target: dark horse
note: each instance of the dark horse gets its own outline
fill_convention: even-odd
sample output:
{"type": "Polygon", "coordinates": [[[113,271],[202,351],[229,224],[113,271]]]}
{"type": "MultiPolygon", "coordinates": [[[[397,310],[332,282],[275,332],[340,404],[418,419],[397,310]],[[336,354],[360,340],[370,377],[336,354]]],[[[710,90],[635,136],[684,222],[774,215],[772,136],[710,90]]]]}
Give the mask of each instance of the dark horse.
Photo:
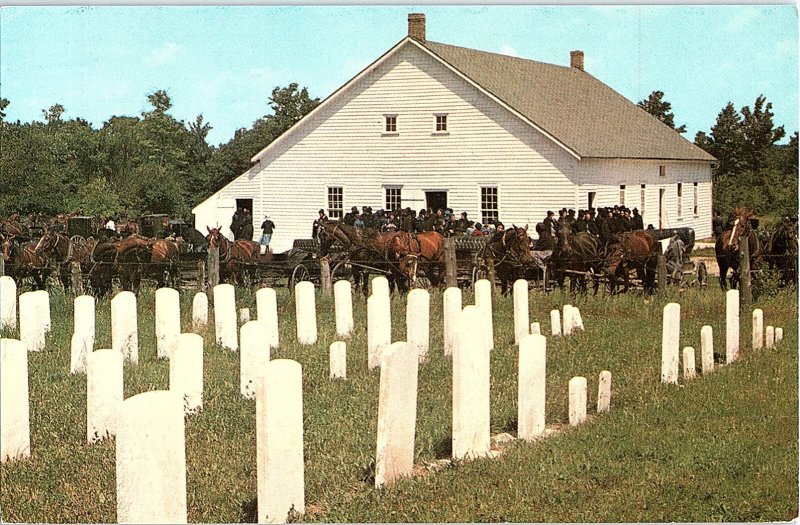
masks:
{"type": "Polygon", "coordinates": [[[15,279],[19,283],[24,279],[30,277],[33,279],[33,290],[41,290],[46,288],[46,282],[49,274],[48,261],[46,257],[35,254],[35,244],[31,242],[20,243],[16,242],[14,236],[4,236],[1,238],[3,259],[5,263],[5,270],[7,274],[15,279]]]}
{"type": "Polygon", "coordinates": [[[409,287],[413,287],[417,280],[418,272],[421,268],[433,287],[439,286],[443,280],[445,269],[444,237],[436,231],[429,231],[416,234],[401,232],[394,235],[390,242],[389,251],[399,262],[400,271],[405,278],[409,287]]]}
{"type": "Polygon", "coordinates": [[[760,258],[761,252],[761,243],[755,231],[758,223],[758,219],[753,211],[747,208],[737,208],[734,213],[734,219],[717,238],[715,246],[716,257],[719,267],[719,282],[722,290],[727,289],[727,272],[729,268],[733,271],[729,282],[732,288],[737,288],[740,275],[741,254],[740,249],[740,240],[743,236],[748,244],[751,266],[751,270],[754,262],[760,258]]]}
{"type": "Polygon", "coordinates": [[[71,286],[71,273],[70,264],[74,259],[77,249],[66,235],[49,228],[45,227],[42,235],[35,247],[34,252],[35,254],[46,258],[55,266],[58,271],[59,278],[65,291],[69,290],[71,286]]]}
{"type": "Polygon", "coordinates": [[[777,269],[781,274],[781,279],[784,284],[798,284],[798,274],[797,270],[798,262],[798,222],[796,217],[792,218],[784,217],[770,237],[765,250],[765,257],[771,269],[777,269]]]}
{"type": "Polygon", "coordinates": [[[248,279],[254,282],[257,272],[257,264],[260,252],[260,245],[253,241],[241,239],[232,242],[220,233],[220,228],[207,228],[208,233],[206,240],[209,248],[219,248],[220,281],[224,282],[229,275],[234,283],[248,279]]]}
{"type": "Polygon", "coordinates": [[[386,276],[389,281],[391,291],[397,283],[405,290],[401,272],[390,254],[390,243],[399,232],[388,232],[382,233],[372,229],[362,229],[344,224],[340,221],[327,220],[320,223],[320,257],[328,256],[334,243],[338,242],[347,253],[355,288],[361,286],[365,297],[368,293],[369,272],[372,270],[386,276]]]}
{"type": "Polygon", "coordinates": [[[619,234],[619,241],[609,247],[605,265],[605,269],[610,279],[610,291],[614,293],[617,284],[621,278],[625,292],[629,284],[630,271],[635,270],[644,287],[645,293],[652,293],[655,288],[659,249],[659,244],[653,235],[644,230],[636,230],[619,234]]]}
{"type": "Polygon", "coordinates": [[[501,294],[506,295],[514,281],[519,278],[523,278],[526,272],[535,262],[531,252],[531,244],[527,234],[527,224],[524,228],[513,226],[505,231],[495,233],[486,244],[479,255],[484,262],[493,261],[497,278],[501,281],[501,294]]]}
{"type": "Polygon", "coordinates": [[[90,285],[97,295],[101,297],[111,291],[113,276],[118,276],[123,290],[138,292],[141,281],[141,265],[148,263],[152,256],[152,244],[149,239],[134,234],[122,240],[111,242],[97,242],[92,249],[87,263],[90,285]]]}
{"type": "Polygon", "coordinates": [[[157,287],[162,287],[169,284],[176,288],[179,283],[178,267],[177,264],[180,253],[180,248],[178,242],[170,239],[156,239],[152,241],[150,264],[147,266],[149,274],[155,274],[157,282],[157,287]]]}
{"type": "Polygon", "coordinates": [[[587,232],[574,233],[570,225],[564,223],[558,228],[556,243],[548,265],[558,286],[563,289],[565,277],[570,273],[570,291],[574,293],[576,289],[586,293],[586,276],[592,276],[594,293],[596,296],[599,286],[599,277],[602,271],[604,260],[604,248],[599,238],[587,232]]]}

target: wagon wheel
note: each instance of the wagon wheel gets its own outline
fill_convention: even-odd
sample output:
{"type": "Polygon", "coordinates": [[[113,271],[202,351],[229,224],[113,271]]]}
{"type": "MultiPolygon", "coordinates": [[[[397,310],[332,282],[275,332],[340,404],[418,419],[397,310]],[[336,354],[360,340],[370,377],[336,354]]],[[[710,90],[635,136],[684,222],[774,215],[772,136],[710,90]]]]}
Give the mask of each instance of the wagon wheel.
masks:
{"type": "Polygon", "coordinates": [[[473,287],[478,280],[488,278],[488,271],[484,264],[478,261],[476,261],[472,269],[472,283],[473,287]]]}
{"type": "Polygon", "coordinates": [[[331,274],[331,280],[334,285],[336,281],[341,280],[348,280],[353,282],[353,274],[352,267],[347,260],[342,260],[334,265],[331,274]]]}
{"type": "Polygon", "coordinates": [[[705,262],[701,261],[697,266],[696,277],[696,281],[701,288],[707,288],[708,284],[708,274],[705,262]]]}
{"type": "Polygon", "coordinates": [[[423,274],[424,275],[417,275],[412,288],[419,289],[424,289],[429,291],[433,289],[432,283],[429,277],[423,274]]]}
{"type": "Polygon", "coordinates": [[[298,264],[294,269],[290,278],[289,283],[289,289],[293,291],[295,286],[299,282],[309,280],[310,274],[307,268],[302,264],[298,264]]]}
{"type": "Polygon", "coordinates": [[[75,235],[70,238],[70,243],[75,247],[80,248],[84,248],[86,243],[86,239],[83,237],[79,235],[75,235]]]}

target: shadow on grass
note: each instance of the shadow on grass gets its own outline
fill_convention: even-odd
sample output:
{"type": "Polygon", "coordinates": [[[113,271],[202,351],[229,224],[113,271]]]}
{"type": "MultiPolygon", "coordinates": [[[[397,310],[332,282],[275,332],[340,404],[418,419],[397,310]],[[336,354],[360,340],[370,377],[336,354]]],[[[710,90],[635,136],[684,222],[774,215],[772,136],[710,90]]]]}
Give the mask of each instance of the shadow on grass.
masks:
{"type": "Polygon", "coordinates": [[[240,510],[239,523],[258,523],[258,502],[257,497],[249,500],[243,501],[240,506],[240,510]]]}
{"type": "Polygon", "coordinates": [[[435,458],[438,459],[449,459],[452,455],[452,439],[450,435],[447,435],[442,437],[437,441],[433,444],[432,450],[435,458]]]}

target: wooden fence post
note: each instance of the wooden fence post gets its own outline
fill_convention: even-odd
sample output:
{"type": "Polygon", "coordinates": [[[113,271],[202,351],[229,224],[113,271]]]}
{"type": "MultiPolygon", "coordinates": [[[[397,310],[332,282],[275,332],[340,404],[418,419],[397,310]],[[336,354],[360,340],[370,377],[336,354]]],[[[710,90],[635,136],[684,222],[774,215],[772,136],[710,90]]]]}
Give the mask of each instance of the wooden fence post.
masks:
{"type": "Polygon", "coordinates": [[[446,287],[458,287],[457,274],[457,264],[456,255],[455,240],[452,236],[444,239],[445,260],[446,278],[446,287]]]}
{"type": "Polygon", "coordinates": [[[740,277],[741,309],[746,312],[752,304],[752,298],[751,275],[749,245],[747,237],[740,237],[739,239],[741,260],[740,265],[740,277]]]}
{"type": "Polygon", "coordinates": [[[330,265],[330,260],[328,256],[319,258],[320,272],[320,280],[323,297],[331,298],[333,294],[332,287],[332,279],[330,265]]]}
{"type": "Polygon", "coordinates": [[[197,291],[205,291],[208,289],[207,285],[206,264],[205,260],[201,259],[197,261],[197,291]]]}
{"type": "Polygon", "coordinates": [[[208,252],[208,261],[207,265],[208,277],[208,288],[212,289],[219,284],[219,248],[210,248],[208,252]]]}
{"type": "Polygon", "coordinates": [[[659,292],[664,292],[666,289],[667,274],[666,267],[666,258],[664,254],[659,254],[657,262],[657,284],[659,292]]]}
{"type": "Polygon", "coordinates": [[[0,257],[0,276],[6,275],[5,274],[5,265],[4,258],[2,257],[0,257]]]}
{"type": "Polygon", "coordinates": [[[71,284],[73,289],[76,296],[83,295],[83,282],[81,265],[79,261],[72,261],[70,264],[71,280],[71,284]]]}

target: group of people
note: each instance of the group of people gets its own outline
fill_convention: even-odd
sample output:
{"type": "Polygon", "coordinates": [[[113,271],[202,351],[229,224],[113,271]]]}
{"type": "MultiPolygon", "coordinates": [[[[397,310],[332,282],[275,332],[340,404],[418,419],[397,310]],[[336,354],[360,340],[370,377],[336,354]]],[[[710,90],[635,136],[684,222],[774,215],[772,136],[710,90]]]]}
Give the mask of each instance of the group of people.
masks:
{"type": "MultiPolygon", "coordinates": [[[[473,221],[468,218],[467,212],[463,212],[457,217],[452,208],[436,209],[421,209],[418,213],[410,208],[388,211],[381,209],[373,212],[372,208],[368,206],[363,206],[360,212],[357,206],[353,206],[349,212],[344,215],[342,222],[347,225],[363,229],[368,228],[383,232],[402,231],[412,233],[419,233],[429,231],[435,231],[447,237],[463,235],[470,236],[490,235],[497,231],[503,231],[504,227],[501,221],[495,220],[490,220],[485,224],[473,221]]],[[[319,233],[319,225],[328,219],[324,209],[320,209],[318,218],[314,221],[312,229],[312,236],[316,239],[319,233]]]]}
{"type": "MultiPolygon", "coordinates": [[[[254,232],[253,222],[253,218],[248,208],[242,208],[234,213],[230,227],[234,237],[234,241],[239,239],[252,240],[254,232]]],[[[269,215],[265,215],[264,220],[261,225],[262,234],[259,240],[262,255],[269,250],[269,246],[275,226],[269,215]]]]}

